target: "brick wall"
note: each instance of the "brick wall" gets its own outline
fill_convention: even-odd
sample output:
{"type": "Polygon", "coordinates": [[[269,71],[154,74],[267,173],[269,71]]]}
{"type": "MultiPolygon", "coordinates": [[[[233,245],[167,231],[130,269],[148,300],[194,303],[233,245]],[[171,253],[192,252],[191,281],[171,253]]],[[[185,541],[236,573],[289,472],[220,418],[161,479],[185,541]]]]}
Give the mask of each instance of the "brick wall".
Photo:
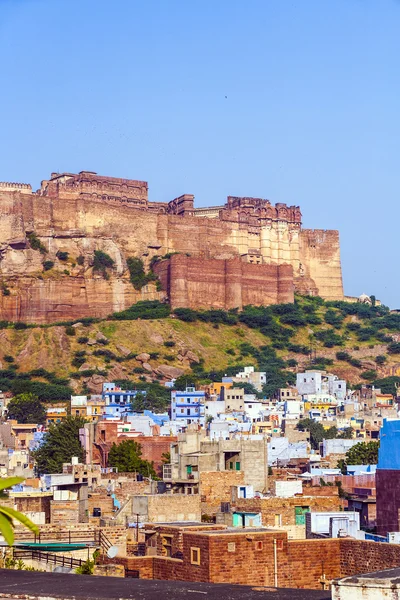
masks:
{"type": "Polygon", "coordinates": [[[230,583],[246,585],[274,586],[274,538],[277,542],[277,552],[278,586],[284,586],[283,575],[286,571],[287,537],[284,532],[263,532],[257,533],[249,531],[246,535],[240,534],[209,535],[210,549],[210,580],[214,583],[230,583]]]}
{"type": "MultiPolygon", "coordinates": [[[[321,589],[323,581],[328,582],[334,579],[398,566],[400,559],[400,545],[396,545],[345,539],[325,539],[288,541],[285,533],[278,531],[250,531],[226,532],[207,534],[199,530],[184,531],[176,527],[168,529],[164,525],[161,532],[175,535],[174,547],[181,552],[181,558],[172,558],[156,556],[118,558],[114,561],[124,565],[129,569],[138,570],[141,578],[150,578],[170,580],[180,580],[260,586],[274,586],[275,579],[274,540],[276,540],[276,547],[278,587],[289,588],[321,589]],[[200,551],[200,565],[193,564],[191,557],[192,547],[200,551]]],[[[103,562],[112,562],[106,558],[103,562]]]]}
{"type": "Polygon", "coordinates": [[[154,463],[154,467],[157,473],[161,476],[162,474],[162,468],[163,460],[162,455],[170,452],[170,447],[171,443],[176,442],[177,438],[174,436],[139,436],[134,440],[141,445],[142,455],[143,459],[154,463]]]}
{"type": "Polygon", "coordinates": [[[379,543],[368,541],[351,540],[343,539],[340,542],[341,574],[342,577],[349,575],[372,572],[399,566],[400,562],[400,545],[394,544],[379,543]]]}
{"type": "Polygon", "coordinates": [[[329,580],[342,576],[341,565],[341,561],[340,544],[342,540],[336,539],[331,539],[323,540],[319,539],[317,540],[293,540],[289,541],[288,546],[286,569],[283,575],[284,583],[284,587],[321,589],[320,579],[325,574],[326,579],[329,580]]]}
{"type": "Polygon", "coordinates": [[[12,499],[14,499],[17,510],[21,512],[26,513],[32,512],[36,513],[45,512],[45,517],[46,523],[50,523],[50,503],[52,499],[52,496],[31,496],[19,497],[17,496],[12,499]]]}
{"type": "Polygon", "coordinates": [[[164,522],[197,521],[201,521],[200,495],[191,495],[173,494],[171,495],[151,495],[147,496],[148,508],[148,520],[151,522],[164,522]]]}
{"type": "Polygon", "coordinates": [[[240,471],[217,471],[213,472],[200,472],[200,483],[201,509],[203,514],[214,515],[220,508],[221,502],[231,502],[231,487],[236,486],[243,485],[244,481],[244,472],[240,471]]]}
{"type": "Polygon", "coordinates": [[[76,524],[79,522],[79,503],[77,500],[61,501],[56,501],[52,500],[50,503],[50,522],[53,524],[61,523],[66,526],[76,524]]]}
{"type": "Polygon", "coordinates": [[[343,506],[343,502],[336,494],[332,496],[302,496],[287,498],[262,498],[238,499],[235,503],[235,508],[240,511],[256,512],[257,513],[261,512],[263,526],[275,526],[278,524],[285,526],[296,525],[295,511],[295,507],[299,506],[304,507],[309,507],[312,512],[336,512],[341,510],[343,506]],[[276,515],[280,515],[280,524],[276,520],[276,515]]]}

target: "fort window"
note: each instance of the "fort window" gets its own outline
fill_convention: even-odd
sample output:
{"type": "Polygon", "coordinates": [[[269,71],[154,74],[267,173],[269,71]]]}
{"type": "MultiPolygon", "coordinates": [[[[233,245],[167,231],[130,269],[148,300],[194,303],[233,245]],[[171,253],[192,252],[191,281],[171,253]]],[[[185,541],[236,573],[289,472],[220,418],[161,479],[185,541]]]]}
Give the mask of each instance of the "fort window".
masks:
{"type": "Polygon", "coordinates": [[[200,565],[200,548],[192,547],[191,546],[190,551],[191,564],[198,565],[200,565]]]}
{"type": "Polygon", "coordinates": [[[263,548],[263,542],[261,541],[257,541],[256,544],[256,549],[257,551],[261,551],[263,548]]]}

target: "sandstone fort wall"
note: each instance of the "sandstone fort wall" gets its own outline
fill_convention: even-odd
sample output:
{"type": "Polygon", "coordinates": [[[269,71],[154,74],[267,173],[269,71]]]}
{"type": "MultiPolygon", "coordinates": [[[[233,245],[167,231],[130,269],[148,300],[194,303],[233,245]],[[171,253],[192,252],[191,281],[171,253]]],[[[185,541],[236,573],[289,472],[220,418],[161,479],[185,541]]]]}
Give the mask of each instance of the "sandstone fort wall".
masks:
{"type": "Polygon", "coordinates": [[[28,184],[0,183],[0,277],[10,290],[10,295],[0,297],[0,318],[40,323],[91,316],[103,316],[128,307],[139,300],[170,297],[173,306],[239,308],[246,304],[265,304],[293,301],[293,290],[320,295],[328,299],[343,299],[338,231],[301,230],[301,213],[298,207],[281,204],[272,205],[267,199],[229,197],[225,206],[196,211],[193,206],[193,196],[186,194],[170,202],[148,202],[147,182],[101,177],[91,173],[83,172],[79,174],[53,174],[34,194],[28,184]],[[129,256],[141,257],[148,269],[152,256],[162,256],[176,252],[162,274],[164,292],[157,291],[155,285],[149,284],[138,292],[130,285],[126,261],[129,256]],[[92,271],[91,262],[95,250],[102,250],[111,256],[115,264],[108,281],[92,271]],[[46,249],[45,259],[56,263],[51,271],[43,272],[43,254],[31,248],[27,236],[33,231],[46,249]],[[70,260],[63,265],[56,257],[57,251],[68,252],[70,260]],[[75,263],[77,256],[84,257],[83,266],[75,263]]]}

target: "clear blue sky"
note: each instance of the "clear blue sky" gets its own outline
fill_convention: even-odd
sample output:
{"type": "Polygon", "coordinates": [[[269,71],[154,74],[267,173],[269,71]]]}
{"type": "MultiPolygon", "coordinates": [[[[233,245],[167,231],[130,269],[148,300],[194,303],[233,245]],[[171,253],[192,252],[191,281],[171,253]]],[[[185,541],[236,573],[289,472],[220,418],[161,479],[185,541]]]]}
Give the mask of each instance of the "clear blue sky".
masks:
{"type": "Polygon", "coordinates": [[[1,127],[0,180],[29,182],[36,186],[53,171],[94,170],[101,174],[148,180],[151,200],[167,201],[183,193],[194,193],[198,207],[223,203],[227,195],[251,195],[302,206],[304,227],[340,230],[345,291],[349,295],[374,294],[392,307],[400,307],[399,247],[400,39],[400,2],[393,0],[0,0],[1,127]]]}

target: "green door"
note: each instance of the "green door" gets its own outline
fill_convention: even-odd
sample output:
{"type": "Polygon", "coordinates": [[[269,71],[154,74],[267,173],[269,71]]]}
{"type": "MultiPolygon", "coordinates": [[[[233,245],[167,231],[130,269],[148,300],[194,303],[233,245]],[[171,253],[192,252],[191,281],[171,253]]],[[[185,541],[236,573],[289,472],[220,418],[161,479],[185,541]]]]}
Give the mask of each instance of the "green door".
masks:
{"type": "Polygon", "coordinates": [[[240,462],[236,462],[235,465],[235,467],[237,471],[240,471],[240,462]]]}
{"type": "Polygon", "coordinates": [[[309,507],[305,506],[296,506],[295,509],[295,524],[298,525],[305,525],[305,514],[310,511],[309,507]]]}

